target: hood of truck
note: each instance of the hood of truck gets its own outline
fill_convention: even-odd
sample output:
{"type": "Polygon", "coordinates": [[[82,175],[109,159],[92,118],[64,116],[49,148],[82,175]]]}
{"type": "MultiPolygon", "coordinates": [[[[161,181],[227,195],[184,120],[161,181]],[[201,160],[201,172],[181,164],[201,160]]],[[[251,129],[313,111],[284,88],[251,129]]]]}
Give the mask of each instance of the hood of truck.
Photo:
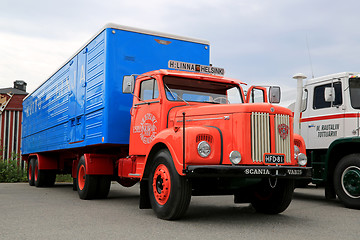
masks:
{"type": "MultiPolygon", "coordinates": [[[[201,139],[212,139],[211,145],[212,151],[217,152],[213,156],[219,159],[208,159],[213,164],[231,164],[229,156],[232,151],[236,151],[240,152],[242,159],[241,164],[254,164],[263,165],[263,157],[265,153],[285,154],[286,158],[286,164],[291,164],[293,162],[293,151],[291,148],[293,141],[293,132],[292,127],[293,121],[292,112],[288,109],[270,104],[230,104],[228,105],[202,105],[177,107],[175,112],[169,116],[169,126],[183,127],[185,118],[185,125],[188,149],[195,149],[201,139]],[[196,130],[196,134],[191,132],[196,130]],[[202,133],[200,129],[204,129],[202,133]]],[[[206,159],[202,159],[195,153],[190,150],[187,155],[194,164],[200,164],[206,159]]]]}

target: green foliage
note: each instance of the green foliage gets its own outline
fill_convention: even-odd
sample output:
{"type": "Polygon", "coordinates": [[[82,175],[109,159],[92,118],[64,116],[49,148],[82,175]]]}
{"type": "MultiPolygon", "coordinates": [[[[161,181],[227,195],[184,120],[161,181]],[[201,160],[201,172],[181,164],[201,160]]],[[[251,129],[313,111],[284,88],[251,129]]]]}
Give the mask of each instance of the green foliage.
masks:
{"type": "Polygon", "coordinates": [[[15,154],[11,159],[7,159],[3,160],[0,156],[0,182],[25,182],[27,181],[27,177],[26,170],[22,169],[21,168],[18,164],[18,158],[15,154]]]}
{"type": "Polygon", "coordinates": [[[72,183],[73,181],[73,177],[72,179],[71,174],[58,174],[56,177],[56,182],[68,182],[72,183]]]}

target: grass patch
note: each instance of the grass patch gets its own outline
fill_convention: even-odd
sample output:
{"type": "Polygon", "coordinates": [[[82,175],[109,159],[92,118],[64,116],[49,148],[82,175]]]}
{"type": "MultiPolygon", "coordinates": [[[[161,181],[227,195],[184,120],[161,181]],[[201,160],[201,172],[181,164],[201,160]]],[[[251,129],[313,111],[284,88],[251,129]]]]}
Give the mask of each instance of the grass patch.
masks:
{"type": "Polygon", "coordinates": [[[56,182],[68,182],[72,183],[73,181],[73,177],[72,179],[71,174],[57,174],[56,178],[56,182]]]}

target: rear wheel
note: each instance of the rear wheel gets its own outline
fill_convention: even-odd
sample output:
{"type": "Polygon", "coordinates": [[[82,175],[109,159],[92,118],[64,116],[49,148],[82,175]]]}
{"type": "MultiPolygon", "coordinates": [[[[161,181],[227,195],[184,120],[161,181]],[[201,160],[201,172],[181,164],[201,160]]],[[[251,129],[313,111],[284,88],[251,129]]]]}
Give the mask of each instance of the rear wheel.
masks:
{"type": "Polygon", "coordinates": [[[28,165],[27,173],[28,181],[30,186],[34,186],[35,185],[34,176],[34,171],[35,159],[33,158],[29,160],[28,165]]]}
{"type": "Polygon", "coordinates": [[[149,194],[151,205],[158,218],[169,220],[177,219],[183,216],[187,210],[189,206],[191,198],[191,184],[186,178],[179,175],[175,169],[171,155],[168,150],[162,150],[155,156],[154,163],[151,169],[149,181],[149,194]]]}
{"type": "Polygon", "coordinates": [[[84,156],[82,156],[79,161],[77,171],[77,189],[80,199],[92,199],[96,198],[96,194],[98,183],[96,176],[92,175],[86,175],[86,167],[85,160],[84,156]]]}
{"type": "Polygon", "coordinates": [[[34,182],[36,187],[50,187],[54,185],[56,177],[56,170],[40,170],[39,167],[38,159],[35,159],[34,170],[34,182]]]}
{"type": "Polygon", "coordinates": [[[334,185],[336,193],[340,199],[346,207],[351,208],[360,209],[360,154],[353,154],[343,157],[336,167],[334,174],[334,185]]]}
{"type": "Polygon", "coordinates": [[[251,204],[255,208],[257,212],[268,214],[277,214],[285,211],[291,202],[294,189],[294,180],[284,179],[264,179],[257,187],[253,194],[251,204]]]}

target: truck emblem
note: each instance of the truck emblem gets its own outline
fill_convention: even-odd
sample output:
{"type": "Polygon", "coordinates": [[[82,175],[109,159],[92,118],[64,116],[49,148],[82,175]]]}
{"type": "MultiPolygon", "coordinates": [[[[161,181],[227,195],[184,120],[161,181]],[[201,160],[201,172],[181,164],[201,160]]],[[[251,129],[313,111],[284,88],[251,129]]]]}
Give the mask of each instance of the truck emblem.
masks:
{"type": "Polygon", "coordinates": [[[144,144],[148,144],[152,142],[155,137],[157,133],[157,128],[155,124],[157,123],[157,119],[156,118],[153,114],[149,113],[147,113],[142,119],[140,123],[140,125],[134,127],[133,129],[133,133],[140,133],[140,137],[142,141],[144,144]]]}
{"type": "Polygon", "coordinates": [[[289,129],[289,127],[285,124],[279,124],[278,126],[278,130],[281,137],[281,138],[285,140],[288,135],[289,129]]]}

